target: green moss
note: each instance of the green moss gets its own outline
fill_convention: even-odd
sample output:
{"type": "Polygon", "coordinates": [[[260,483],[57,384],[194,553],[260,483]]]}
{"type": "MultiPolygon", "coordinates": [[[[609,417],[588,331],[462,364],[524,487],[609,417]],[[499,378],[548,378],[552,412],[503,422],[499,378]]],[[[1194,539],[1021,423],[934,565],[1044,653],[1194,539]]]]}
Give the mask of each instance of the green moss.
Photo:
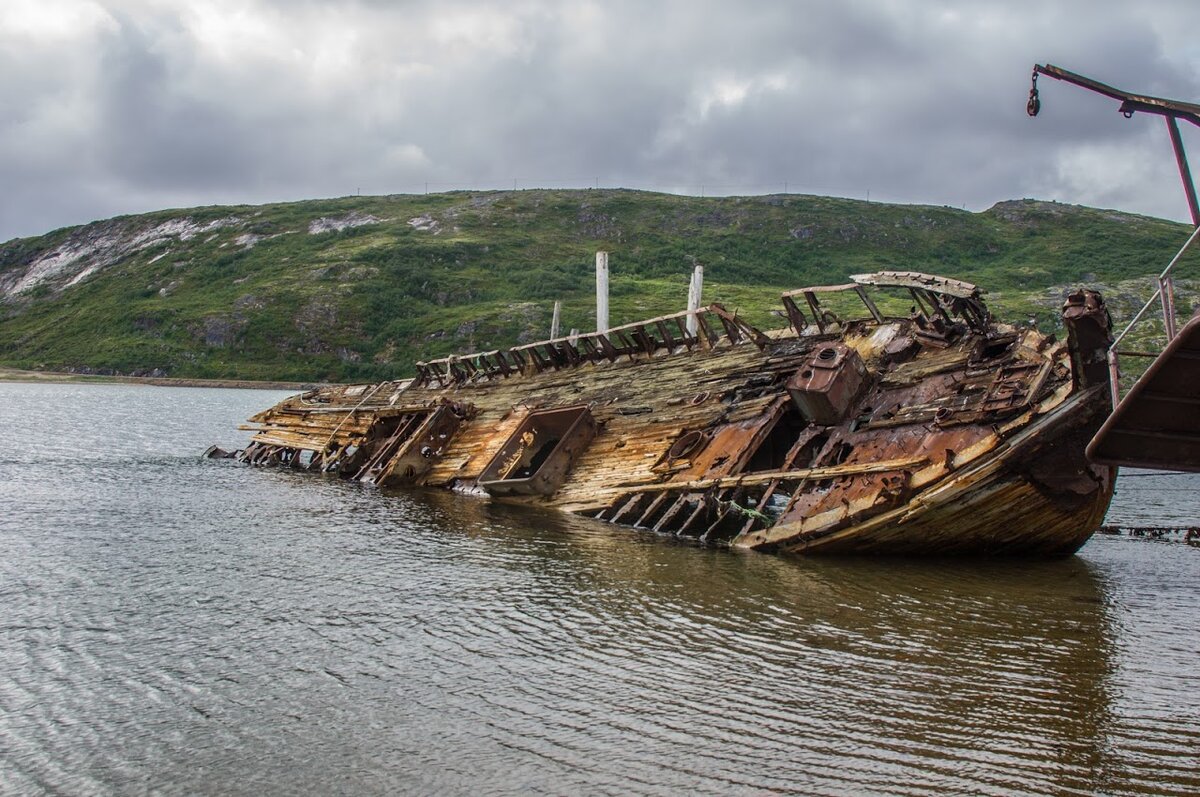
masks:
{"type": "Polygon", "coordinates": [[[239,222],[179,240],[178,236],[131,253],[74,286],[43,285],[0,307],[0,365],[53,368],[85,366],[129,372],[160,368],[175,376],[309,380],[359,380],[405,375],[415,359],[504,346],[546,335],[553,301],[563,301],[563,330],[594,328],[593,255],[598,248],[611,251],[613,324],[683,309],[692,262],[706,266],[705,300],[723,302],[758,326],[778,326],[779,292],[805,285],[843,282],[852,273],[888,268],[922,270],[973,281],[991,291],[995,308],[1002,317],[1055,324],[1063,287],[1089,282],[1106,288],[1116,316],[1133,311],[1150,289],[1145,278],[1159,271],[1186,237],[1187,227],[1155,219],[1051,203],[1017,200],[978,214],[944,207],[888,205],[814,196],[698,198],[619,190],[534,191],[340,198],[283,204],[167,210],[68,229],[0,245],[0,278],[84,235],[120,228],[126,236],[183,217],[201,224],[235,217],[239,222]],[[313,220],[348,216],[377,218],[378,222],[310,235],[313,220]],[[259,238],[250,248],[236,240],[247,233],[259,238]]]}

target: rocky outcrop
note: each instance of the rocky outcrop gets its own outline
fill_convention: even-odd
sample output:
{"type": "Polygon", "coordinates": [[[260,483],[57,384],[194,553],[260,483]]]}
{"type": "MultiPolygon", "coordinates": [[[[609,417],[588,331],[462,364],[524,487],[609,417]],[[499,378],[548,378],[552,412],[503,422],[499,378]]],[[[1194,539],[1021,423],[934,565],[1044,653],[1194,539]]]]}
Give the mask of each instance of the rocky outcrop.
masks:
{"type": "Polygon", "coordinates": [[[26,263],[0,273],[0,301],[11,300],[42,286],[58,291],[79,283],[100,271],[136,253],[173,241],[186,241],[199,235],[242,223],[241,219],[233,215],[202,222],[186,217],[163,221],[148,227],[139,225],[136,221],[124,218],[94,223],[72,230],[62,242],[26,263]]]}
{"type": "Polygon", "coordinates": [[[342,216],[332,217],[322,217],[312,220],[308,226],[308,234],[316,234],[328,232],[336,232],[346,229],[381,223],[381,219],[373,215],[356,211],[353,211],[342,216]]]}

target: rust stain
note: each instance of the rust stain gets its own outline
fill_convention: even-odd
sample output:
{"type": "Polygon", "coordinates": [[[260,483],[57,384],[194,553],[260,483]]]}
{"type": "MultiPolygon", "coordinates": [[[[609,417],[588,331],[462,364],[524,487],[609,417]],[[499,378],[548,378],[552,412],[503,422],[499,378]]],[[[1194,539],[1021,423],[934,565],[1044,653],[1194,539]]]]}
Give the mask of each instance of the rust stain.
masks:
{"type": "Polygon", "coordinates": [[[304,468],[382,485],[419,485],[489,493],[497,500],[548,506],[604,520],[746,548],[802,553],[1070,553],[1099,526],[1111,495],[1114,469],[1089,465],[1082,455],[1086,441],[1108,412],[1107,392],[1095,366],[1109,343],[1107,312],[1098,294],[1086,291],[1067,303],[1065,341],[993,320],[979,290],[970,284],[906,271],[854,276],[850,284],[800,289],[782,297],[790,328],[764,334],[718,304],[700,309],[696,334],[688,334],[684,312],[596,333],[419,364],[415,380],[315,390],[282,402],[252,417],[253,441],[238,457],[247,462],[304,468]],[[837,291],[862,299],[863,317],[843,320],[824,309],[822,298],[837,291]],[[885,316],[879,294],[899,293],[914,310],[906,316],[885,316]]]}

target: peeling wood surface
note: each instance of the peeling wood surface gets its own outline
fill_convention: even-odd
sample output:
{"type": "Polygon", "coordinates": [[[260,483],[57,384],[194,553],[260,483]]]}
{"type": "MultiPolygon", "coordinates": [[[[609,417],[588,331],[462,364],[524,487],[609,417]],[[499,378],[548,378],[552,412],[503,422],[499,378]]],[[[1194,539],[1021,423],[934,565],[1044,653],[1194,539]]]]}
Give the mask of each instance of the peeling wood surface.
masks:
{"type": "Polygon", "coordinates": [[[288,399],[250,419],[255,434],[243,460],[337,473],[343,478],[492,492],[498,500],[539,504],[606,520],[745,547],[793,552],[1016,553],[1063,554],[1075,550],[1099,526],[1112,491],[1113,469],[1087,465],[1082,447],[1108,411],[1105,390],[1074,363],[1091,362],[1108,339],[1106,312],[1097,294],[1089,305],[1095,312],[1070,318],[1065,342],[992,321],[974,285],[911,273],[884,272],[828,289],[800,289],[784,296],[803,295],[820,328],[808,327],[798,306],[786,307],[793,328],[763,334],[717,304],[696,311],[696,334],[688,336],[685,312],[599,333],[421,364],[417,380],[321,389],[288,399]],[[908,287],[924,308],[905,318],[881,318],[863,286],[908,287]],[[833,323],[819,303],[829,290],[847,290],[865,302],[865,320],[833,323]],[[546,410],[583,407],[596,432],[567,445],[546,410]],[[503,448],[528,482],[551,494],[523,494],[494,468],[480,486],[480,475],[503,448]]]}

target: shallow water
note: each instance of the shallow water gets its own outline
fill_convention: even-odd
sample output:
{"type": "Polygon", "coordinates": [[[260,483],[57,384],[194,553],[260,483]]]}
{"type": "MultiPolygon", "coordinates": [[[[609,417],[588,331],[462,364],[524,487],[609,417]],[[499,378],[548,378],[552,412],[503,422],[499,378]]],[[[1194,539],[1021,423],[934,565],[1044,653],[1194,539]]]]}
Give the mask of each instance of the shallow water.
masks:
{"type": "MultiPolygon", "coordinates": [[[[1175,542],[1099,536],[1072,559],[1042,563],[796,560],[704,549],[576,518],[517,510],[441,493],[387,493],[312,476],[197,459],[207,445],[241,446],[235,425],[282,393],[94,385],[0,385],[0,426],[8,438],[0,473],[0,789],[12,793],[415,793],[1194,794],[1200,792],[1200,550],[1175,542]]],[[[1109,520],[1128,524],[1197,523],[1197,476],[1123,475],[1109,520]]]]}

